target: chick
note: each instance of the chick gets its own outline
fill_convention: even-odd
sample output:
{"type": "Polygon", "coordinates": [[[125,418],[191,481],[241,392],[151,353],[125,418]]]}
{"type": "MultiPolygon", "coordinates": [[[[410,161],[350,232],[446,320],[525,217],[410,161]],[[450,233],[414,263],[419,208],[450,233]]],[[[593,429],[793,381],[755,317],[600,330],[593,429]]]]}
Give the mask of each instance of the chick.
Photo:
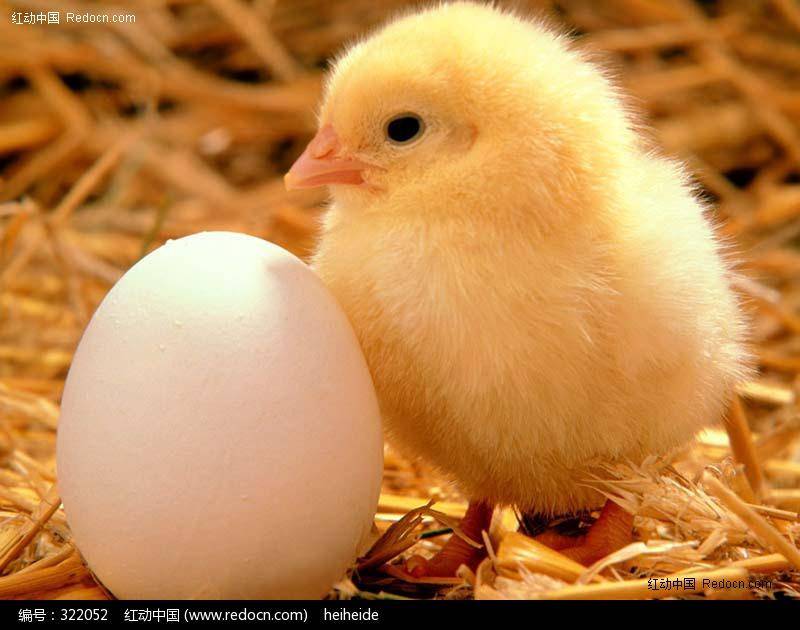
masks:
{"type": "MultiPolygon", "coordinates": [[[[497,503],[545,517],[602,506],[604,498],[584,481],[606,463],[641,460],[685,443],[700,426],[721,418],[736,383],[746,370],[745,321],[730,286],[731,274],[706,213],[679,165],[651,155],[621,97],[602,70],[571,46],[567,39],[536,22],[487,6],[459,1],[400,18],[349,50],[337,61],[328,79],[316,136],[285,178],[290,189],[329,184],[332,197],[313,265],[349,314],[370,366],[390,440],[404,452],[427,460],[456,481],[471,503],[463,530],[478,541],[497,503]]],[[[606,554],[630,538],[631,516],[612,503],[572,555],[584,562],[606,554]]],[[[420,572],[451,573],[471,548],[455,537],[442,554],[420,572]]]]}

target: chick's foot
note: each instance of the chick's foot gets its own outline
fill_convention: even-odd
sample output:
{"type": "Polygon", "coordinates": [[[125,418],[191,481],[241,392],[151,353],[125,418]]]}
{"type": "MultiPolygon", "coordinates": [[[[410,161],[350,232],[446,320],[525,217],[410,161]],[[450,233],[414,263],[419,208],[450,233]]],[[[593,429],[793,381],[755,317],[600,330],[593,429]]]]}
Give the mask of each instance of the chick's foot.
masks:
{"type": "Polygon", "coordinates": [[[581,564],[588,566],[631,543],[633,539],[632,530],[634,516],[609,499],[603,508],[599,517],[586,534],[578,537],[569,537],[548,531],[535,537],[539,541],[581,564]]]}
{"type": "MultiPolygon", "coordinates": [[[[416,555],[407,560],[405,567],[407,572],[414,577],[454,577],[459,567],[464,564],[474,570],[480,562],[486,555],[486,547],[476,548],[454,533],[443,547],[433,558],[429,559],[416,555]]],[[[489,530],[494,509],[492,505],[481,502],[471,502],[464,517],[461,522],[460,527],[463,534],[473,541],[483,543],[482,531],[489,530]]]]}

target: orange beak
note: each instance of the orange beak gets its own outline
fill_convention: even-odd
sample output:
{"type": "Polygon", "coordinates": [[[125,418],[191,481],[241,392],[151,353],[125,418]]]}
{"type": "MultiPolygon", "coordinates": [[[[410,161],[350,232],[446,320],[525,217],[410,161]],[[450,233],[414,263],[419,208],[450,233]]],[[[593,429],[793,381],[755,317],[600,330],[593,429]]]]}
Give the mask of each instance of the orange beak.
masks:
{"type": "Polygon", "coordinates": [[[324,124],[283,178],[288,191],[331,184],[341,184],[360,185],[364,183],[362,175],[363,170],[369,167],[367,163],[352,157],[342,155],[342,148],[338,137],[332,125],[324,124]]]}

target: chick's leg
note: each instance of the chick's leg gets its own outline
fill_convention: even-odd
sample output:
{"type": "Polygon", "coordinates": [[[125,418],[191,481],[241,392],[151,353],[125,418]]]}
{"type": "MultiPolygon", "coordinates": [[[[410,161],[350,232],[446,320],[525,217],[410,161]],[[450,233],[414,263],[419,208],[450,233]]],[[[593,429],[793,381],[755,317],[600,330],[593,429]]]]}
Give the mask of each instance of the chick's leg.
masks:
{"type": "MultiPolygon", "coordinates": [[[[587,566],[620,549],[632,541],[633,515],[628,512],[612,501],[608,500],[603,508],[599,517],[586,534],[575,539],[573,545],[568,547],[553,546],[563,554],[579,563],[587,566]]],[[[547,544],[545,540],[540,541],[547,544]]]]}
{"type": "MultiPolygon", "coordinates": [[[[457,534],[453,534],[440,551],[432,558],[428,560],[420,556],[414,556],[407,561],[406,570],[415,577],[445,577],[454,576],[459,567],[464,564],[474,569],[487,553],[484,547],[478,549],[469,544],[457,534]]],[[[466,513],[460,524],[460,528],[463,534],[472,540],[482,544],[483,540],[482,533],[485,529],[488,532],[495,507],[483,502],[470,502],[466,513]]]]}
{"type": "Polygon", "coordinates": [[[558,533],[554,531],[546,531],[532,537],[537,541],[554,550],[560,551],[564,549],[577,546],[585,540],[586,535],[576,536],[571,536],[558,533]]]}

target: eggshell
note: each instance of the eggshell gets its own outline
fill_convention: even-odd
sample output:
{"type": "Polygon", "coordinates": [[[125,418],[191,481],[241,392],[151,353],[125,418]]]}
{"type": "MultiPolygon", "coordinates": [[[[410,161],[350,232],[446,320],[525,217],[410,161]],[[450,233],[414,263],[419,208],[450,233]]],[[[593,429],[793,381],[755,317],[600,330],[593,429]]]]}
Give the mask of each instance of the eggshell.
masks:
{"type": "Polygon", "coordinates": [[[198,234],[168,243],[139,261],[111,290],[94,315],[77,349],[64,390],[57,446],[59,487],[74,540],[93,572],[119,598],[315,598],[323,596],[355,558],[374,517],[382,471],[382,438],[376,394],[360,348],[344,313],[315,274],[297,258],[277,246],[247,235],[220,232],[198,234]]]}

